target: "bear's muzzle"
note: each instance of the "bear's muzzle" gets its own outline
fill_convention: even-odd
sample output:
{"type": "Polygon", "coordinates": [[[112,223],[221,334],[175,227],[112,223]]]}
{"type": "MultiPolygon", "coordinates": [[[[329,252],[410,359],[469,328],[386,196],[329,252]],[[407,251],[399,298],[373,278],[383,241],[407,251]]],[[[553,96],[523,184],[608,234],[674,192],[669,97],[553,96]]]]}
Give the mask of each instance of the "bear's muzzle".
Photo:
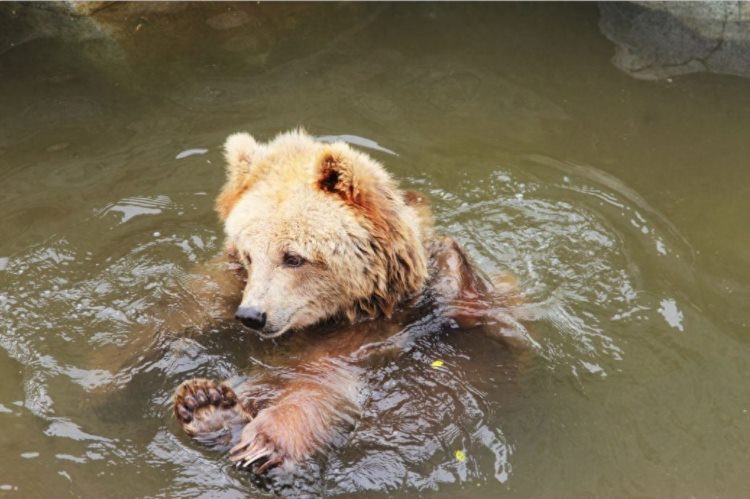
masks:
{"type": "Polygon", "coordinates": [[[265,326],[266,322],[267,314],[255,307],[249,306],[239,306],[234,317],[242,323],[242,324],[251,329],[260,330],[265,326]]]}

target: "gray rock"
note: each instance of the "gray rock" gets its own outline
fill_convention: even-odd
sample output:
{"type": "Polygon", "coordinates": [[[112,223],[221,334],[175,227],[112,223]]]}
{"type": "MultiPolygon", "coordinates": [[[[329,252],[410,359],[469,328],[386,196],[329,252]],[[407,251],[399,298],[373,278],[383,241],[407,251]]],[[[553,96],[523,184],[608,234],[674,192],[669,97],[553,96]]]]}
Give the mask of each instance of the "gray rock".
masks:
{"type": "Polygon", "coordinates": [[[599,25],[602,33],[615,43],[616,47],[613,63],[619,68],[634,77],[642,79],[659,79],[696,72],[713,72],[748,77],[750,73],[750,3],[734,2],[703,1],[694,2],[599,2],[601,16],[599,25]]]}
{"type": "Polygon", "coordinates": [[[47,2],[33,3],[11,2],[1,2],[0,7],[0,55],[30,42],[44,38],[57,38],[67,41],[79,42],[106,37],[92,20],[78,16],[66,3],[47,2]]]}

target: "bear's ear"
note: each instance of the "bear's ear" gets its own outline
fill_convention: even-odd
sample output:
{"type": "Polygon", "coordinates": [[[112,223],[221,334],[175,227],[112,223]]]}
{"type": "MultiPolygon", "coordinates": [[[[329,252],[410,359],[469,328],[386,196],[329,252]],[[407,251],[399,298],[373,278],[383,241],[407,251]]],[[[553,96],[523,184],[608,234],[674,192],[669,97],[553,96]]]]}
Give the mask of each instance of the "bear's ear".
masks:
{"type": "Polygon", "coordinates": [[[230,211],[247,188],[247,182],[251,169],[260,148],[252,136],[246,133],[237,133],[228,137],[224,146],[224,156],[227,163],[227,180],[221,192],[216,201],[216,208],[221,221],[225,221],[230,211]]]}
{"type": "Polygon", "coordinates": [[[230,179],[236,174],[242,175],[248,173],[251,164],[258,149],[258,145],[252,136],[243,132],[230,135],[225,142],[224,149],[224,154],[227,165],[227,172],[230,179]]]}
{"type": "Polygon", "coordinates": [[[319,162],[319,168],[317,184],[322,191],[340,196],[345,201],[356,203],[359,197],[359,191],[352,164],[338,151],[327,150],[322,155],[319,162]]]}

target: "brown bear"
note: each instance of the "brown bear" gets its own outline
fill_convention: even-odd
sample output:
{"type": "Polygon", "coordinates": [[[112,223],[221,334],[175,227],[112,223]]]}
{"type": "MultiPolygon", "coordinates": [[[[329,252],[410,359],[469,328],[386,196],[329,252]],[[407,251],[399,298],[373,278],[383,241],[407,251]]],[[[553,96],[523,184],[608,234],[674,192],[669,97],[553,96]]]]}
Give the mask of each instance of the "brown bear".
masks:
{"type": "Polygon", "coordinates": [[[421,195],[401,191],[379,162],[343,143],[321,143],[303,131],[291,131],[263,145],[244,132],[229,136],[225,145],[228,178],[215,204],[226,233],[226,251],[234,277],[224,279],[227,288],[219,293],[242,295],[234,317],[263,338],[276,338],[286,334],[302,338],[300,351],[289,346],[288,368],[279,377],[271,373],[235,387],[205,379],[192,379],[180,385],[174,397],[174,413],[186,433],[198,438],[242,424],[241,436],[230,452],[230,459],[246,466],[258,462],[258,474],[276,465],[291,466],[329,444],[338,429],[352,422],[358,411],[359,361],[377,351],[384,352],[408,340],[400,330],[407,317],[424,312],[427,306],[451,326],[471,327],[496,319],[503,304],[499,294],[473,271],[463,251],[453,239],[434,236],[428,204],[421,195]]]}

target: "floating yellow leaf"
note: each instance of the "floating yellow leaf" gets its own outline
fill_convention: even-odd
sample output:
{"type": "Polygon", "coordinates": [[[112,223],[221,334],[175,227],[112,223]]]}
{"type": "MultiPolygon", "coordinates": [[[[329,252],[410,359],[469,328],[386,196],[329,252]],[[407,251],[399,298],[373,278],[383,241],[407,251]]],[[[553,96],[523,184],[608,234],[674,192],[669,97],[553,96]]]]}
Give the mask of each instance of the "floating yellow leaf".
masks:
{"type": "Polygon", "coordinates": [[[444,361],[442,360],[435,360],[431,363],[431,367],[434,368],[438,368],[443,366],[444,365],[444,361]]]}
{"type": "Polygon", "coordinates": [[[458,461],[460,462],[464,462],[466,458],[466,457],[465,453],[461,450],[456,450],[455,452],[455,456],[458,461]]]}

